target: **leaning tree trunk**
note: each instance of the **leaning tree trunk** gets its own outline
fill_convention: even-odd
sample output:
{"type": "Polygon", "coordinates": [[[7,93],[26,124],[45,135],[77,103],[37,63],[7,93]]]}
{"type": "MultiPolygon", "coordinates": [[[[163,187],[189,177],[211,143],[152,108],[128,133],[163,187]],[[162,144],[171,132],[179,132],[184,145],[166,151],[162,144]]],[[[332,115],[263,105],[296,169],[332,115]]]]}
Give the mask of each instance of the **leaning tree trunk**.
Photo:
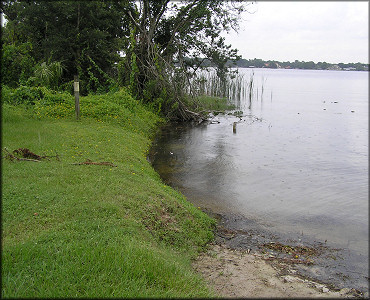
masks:
{"type": "MultiPolygon", "coordinates": [[[[196,97],[192,91],[192,87],[184,68],[175,66],[172,59],[173,55],[166,53],[167,59],[163,57],[154,41],[154,35],[161,17],[164,13],[169,0],[163,0],[162,6],[157,15],[150,15],[148,1],[143,1],[142,12],[141,18],[134,18],[138,16],[136,11],[127,11],[127,14],[130,19],[134,34],[131,39],[130,53],[128,53],[127,57],[135,57],[135,82],[131,82],[135,87],[136,93],[139,98],[143,98],[146,85],[151,81],[155,81],[158,89],[165,89],[171,97],[170,102],[164,112],[169,118],[175,118],[186,121],[191,120],[205,120],[201,115],[193,111],[191,107],[197,107],[196,97]],[[185,92],[190,91],[190,96],[185,92]]],[[[133,72],[131,63],[131,75],[133,72]]]]}

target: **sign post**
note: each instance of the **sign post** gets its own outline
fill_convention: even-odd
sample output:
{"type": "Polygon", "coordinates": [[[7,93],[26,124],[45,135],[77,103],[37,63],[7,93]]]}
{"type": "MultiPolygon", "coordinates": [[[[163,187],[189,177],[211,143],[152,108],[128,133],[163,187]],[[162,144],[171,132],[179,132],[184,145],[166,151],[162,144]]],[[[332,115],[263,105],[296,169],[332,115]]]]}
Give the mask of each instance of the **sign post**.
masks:
{"type": "Polygon", "coordinates": [[[74,87],[75,103],[75,107],[76,119],[79,120],[80,118],[80,113],[79,96],[79,82],[78,75],[75,75],[74,78],[74,87]]]}

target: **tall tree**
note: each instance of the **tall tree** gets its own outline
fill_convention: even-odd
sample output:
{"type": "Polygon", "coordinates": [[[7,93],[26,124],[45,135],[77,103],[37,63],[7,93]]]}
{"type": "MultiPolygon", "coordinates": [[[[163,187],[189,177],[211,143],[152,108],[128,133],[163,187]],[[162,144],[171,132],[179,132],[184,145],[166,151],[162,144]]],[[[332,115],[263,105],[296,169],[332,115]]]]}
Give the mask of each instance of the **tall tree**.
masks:
{"type": "Polygon", "coordinates": [[[231,60],[235,61],[241,57],[237,55],[237,50],[225,44],[225,39],[219,34],[223,31],[237,30],[241,13],[247,9],[248,3],[241,1],[205,0],[172,1],[166,0],[141,0],[139,1],[131,1],[124,11],[130,24],[131,34],[131,40],[124,51],[126,55],[125,66],[130,72],[126,79],[132,86],[133,92],[145,99],[150,94],[148,101],[152,101],[156,97],[162,101],[160,104],[164,110],[173,113],[175,109],[179,117],[183,119],[188,119],[194,116],[184,102],[184,91],[191,92],[191,76],[201,67],[204,60],[208,59],[216,66],[217,74],[221,77],[225,76],[227,69],[226,61],[231,60]]]}
{"type": "Polygon", "coordinates": [[[119,61],[119,53],[121,38],[128,34],[125,25],[122,9],[127,2],[107,1],[3,1],[2,9],[9,23],[16,28],[21,37],[19,38],[32,44],[32,55],[39,63],[54,60],[62,62],[65,70],[63,77],[65,82],[73,80],[73,75],[79,74],[81,80],[92,90],[96,90],[98,86],[104,85],[114,64],[119,61]]]}

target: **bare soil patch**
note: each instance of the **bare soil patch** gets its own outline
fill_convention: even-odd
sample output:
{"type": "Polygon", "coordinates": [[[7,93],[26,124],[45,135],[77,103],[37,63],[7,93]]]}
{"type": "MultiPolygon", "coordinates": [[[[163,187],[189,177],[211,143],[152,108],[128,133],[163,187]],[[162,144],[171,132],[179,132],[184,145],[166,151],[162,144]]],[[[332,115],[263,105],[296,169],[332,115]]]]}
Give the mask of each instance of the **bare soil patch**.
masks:
{"type": "Polygon", "coordinates": [[[201,255],[193,262],[193,266],[196,271],[202,274],[208,283],[210,287],[214,289],[219,296],[227,298],[235,298],[239,297],[246,298],[321,298],[352,298],[359,297],[355,290],[345,288],[337,291],[331,290],[325,285],[302,278],[296,275],[294,270],[290,270],[286,265],[283,266],[276,262],[266,261],[262,254],[254,253],[243,250],[233,250],[224,245],[212,244],[209,250],[201,255]]]}

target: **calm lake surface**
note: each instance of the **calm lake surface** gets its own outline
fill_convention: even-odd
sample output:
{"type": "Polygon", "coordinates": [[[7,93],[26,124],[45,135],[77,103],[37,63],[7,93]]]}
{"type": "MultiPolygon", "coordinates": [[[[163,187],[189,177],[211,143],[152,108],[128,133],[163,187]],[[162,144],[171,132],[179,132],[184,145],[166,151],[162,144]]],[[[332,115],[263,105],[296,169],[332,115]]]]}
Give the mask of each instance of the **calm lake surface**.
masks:
{"type": "Polygon", "coordinates": [[[239,69],[247,81],[254,71],[254,95],[251,103],[246,96],[239,102],[233,99],[243,113],[241,118],[229,115],[218,115],[213,118],[214,122],[196,126],[172,125],[164,129],[153,146],[152,164],[167,183],[179,189],[195,205],[219,213],[237,213],[271,231],[278,233],[304,236],[347,251],[353,257],[343,264],[343,268],[349,270],[347,276],[353,276],[358,288],[365,288],[368,283],[368,235],[369,207],[368,180],[369,76],[369,72],[312,70],[260,69],[239,69]],[[237,122],[235,134],[233,130],[233,122],[237,122]]]}

